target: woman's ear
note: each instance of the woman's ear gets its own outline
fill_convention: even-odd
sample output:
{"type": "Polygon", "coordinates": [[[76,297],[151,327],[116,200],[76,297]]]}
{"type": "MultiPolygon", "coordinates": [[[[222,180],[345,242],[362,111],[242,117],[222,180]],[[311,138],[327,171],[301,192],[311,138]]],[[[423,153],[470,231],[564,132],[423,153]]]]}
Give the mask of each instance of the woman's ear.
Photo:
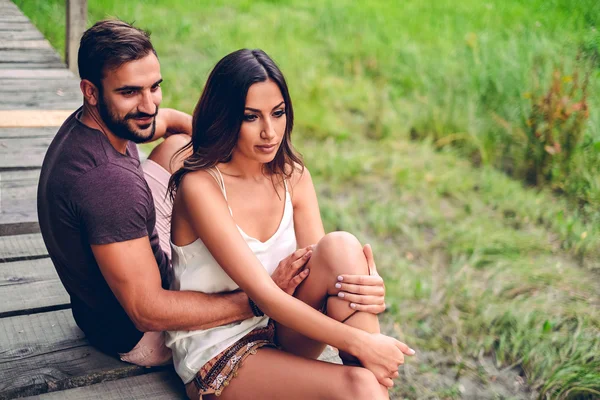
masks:
{"type": "Polygon", "coordinates": [[[82,79],[80,83],[80,88],[84,97],[85,101],[90,105],[95,106],[98,104],[98,100],[99,92],[97,87],[90,81],[86,79],[82,79]]]}

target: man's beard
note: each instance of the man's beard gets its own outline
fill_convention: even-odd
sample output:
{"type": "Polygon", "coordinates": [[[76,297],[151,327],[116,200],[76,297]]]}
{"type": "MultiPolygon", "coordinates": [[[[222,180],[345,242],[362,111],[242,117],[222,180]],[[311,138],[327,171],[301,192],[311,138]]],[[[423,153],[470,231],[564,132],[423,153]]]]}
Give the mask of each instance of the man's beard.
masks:
{"type": "Polygon", "coordinates": [[[135,143],[142,143],[150,140],[155,136],[156,122],[156,116],[158,112],[158,105],[155,113],[153,115],[139,112],[128,113],[122,118],[110,111],[106,103],[102,94],[100,94],[98,104],[98,109],[101,119],[107,127],[113,134],[122,139],[131,141],[135,143]],[[133,119],[140,118],[154,117],[151,123],[141,127],[145,129],[142,131],[138,131],[130,128],[128,122],[133,119]],[[151,127],[148,134],[146,130],[151,127]]]}

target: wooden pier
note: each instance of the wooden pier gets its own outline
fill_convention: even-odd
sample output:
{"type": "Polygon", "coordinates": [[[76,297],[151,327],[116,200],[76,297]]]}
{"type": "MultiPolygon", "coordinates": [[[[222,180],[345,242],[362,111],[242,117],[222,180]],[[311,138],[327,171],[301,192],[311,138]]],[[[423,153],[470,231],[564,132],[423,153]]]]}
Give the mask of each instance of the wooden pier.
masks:
{"type": "MultiPolygon", "coordinates": [[[[83,103],[78,80],[43,36],[11,1],[0,0],[0,400],[21,397],[47,399],[186,399],[182,383],[171,367],[147,369],[128,364],[99,352],[89,344],[74,322],[70,308],[70,299],[63,286],[48,255],[40,233],[37,215],[37,185],[41,166],[46,150],[62,122],[83,103]]],[[[321,359],[340,362],[333,350],[329,349],[321,359]]]]}
{"type": "Polygon", "coordinates": [[[41,165],[47,148],[62,122],[83,103],[78,80],[43,36],[11,1],[0,0],[0,399],[32,396],[42,399],[186,399],[181,382],[171,368],[151,369],[134,366],[108,356],[91,347],[74,322],[70,308],[70,299],[58,277],[41,237],[37,217],[37,186],[41,165]]]}

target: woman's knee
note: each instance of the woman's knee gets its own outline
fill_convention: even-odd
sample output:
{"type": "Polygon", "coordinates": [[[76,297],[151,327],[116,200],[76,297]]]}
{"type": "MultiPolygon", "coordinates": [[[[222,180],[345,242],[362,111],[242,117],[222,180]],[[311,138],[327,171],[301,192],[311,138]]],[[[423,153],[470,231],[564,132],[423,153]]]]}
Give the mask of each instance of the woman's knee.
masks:
{"type": "Polygon", "coordinates": [[[332,274],[336,276],[340,274],[368,274],[368,267],[361,243],[355,236],[350,233],[342,231],[328,233],[318,242],[311,257],[311,262],[316,263],[320,268],[326,268],[332,274]]]}
{"type": "Polygon", "coordinates": [[[183,134],[176,134],[170,136],[157,146],[152,151],[148,158],[153,161],[162,166],[163,168],[171,173],[175,172],[181,165],[186,155],[177,156],[174,160],[173,156],[190,142],[191,138],[187,135],[183,134]]]}
{"type": "Polygon", "coordinates": [[[373,373],[366,369],[361,367],[345,368],[344,379],[344,385],[347,389],[348,398],[356,399],[358,400],[380,398],[381,389],[379,384],[373,373]]]}

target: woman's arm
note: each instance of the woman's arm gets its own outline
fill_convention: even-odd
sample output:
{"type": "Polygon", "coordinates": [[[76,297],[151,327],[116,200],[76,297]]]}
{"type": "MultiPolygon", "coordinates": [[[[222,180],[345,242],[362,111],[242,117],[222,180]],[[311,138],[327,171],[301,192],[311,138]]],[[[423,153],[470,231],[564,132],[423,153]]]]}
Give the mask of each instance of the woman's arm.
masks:
{"type": "Polygon", "coordinates": [[[407,346],[394,339],[380,335],[373,335],[333,320],[297,299],[284,293],[274,282],[244,240],[229,212],[226,202],[216,181],[204,170],[185,175],[177,194],[176,202],[182,200],[185,216],[190,222],[195,232],[204,243],[218,263],[249,297],[253,299],[266,314],[281,323],[298,332],[315,340],[324,342],[358,357],[382,382],[403,362],[402,352],[411,353],[407,346]]]}

